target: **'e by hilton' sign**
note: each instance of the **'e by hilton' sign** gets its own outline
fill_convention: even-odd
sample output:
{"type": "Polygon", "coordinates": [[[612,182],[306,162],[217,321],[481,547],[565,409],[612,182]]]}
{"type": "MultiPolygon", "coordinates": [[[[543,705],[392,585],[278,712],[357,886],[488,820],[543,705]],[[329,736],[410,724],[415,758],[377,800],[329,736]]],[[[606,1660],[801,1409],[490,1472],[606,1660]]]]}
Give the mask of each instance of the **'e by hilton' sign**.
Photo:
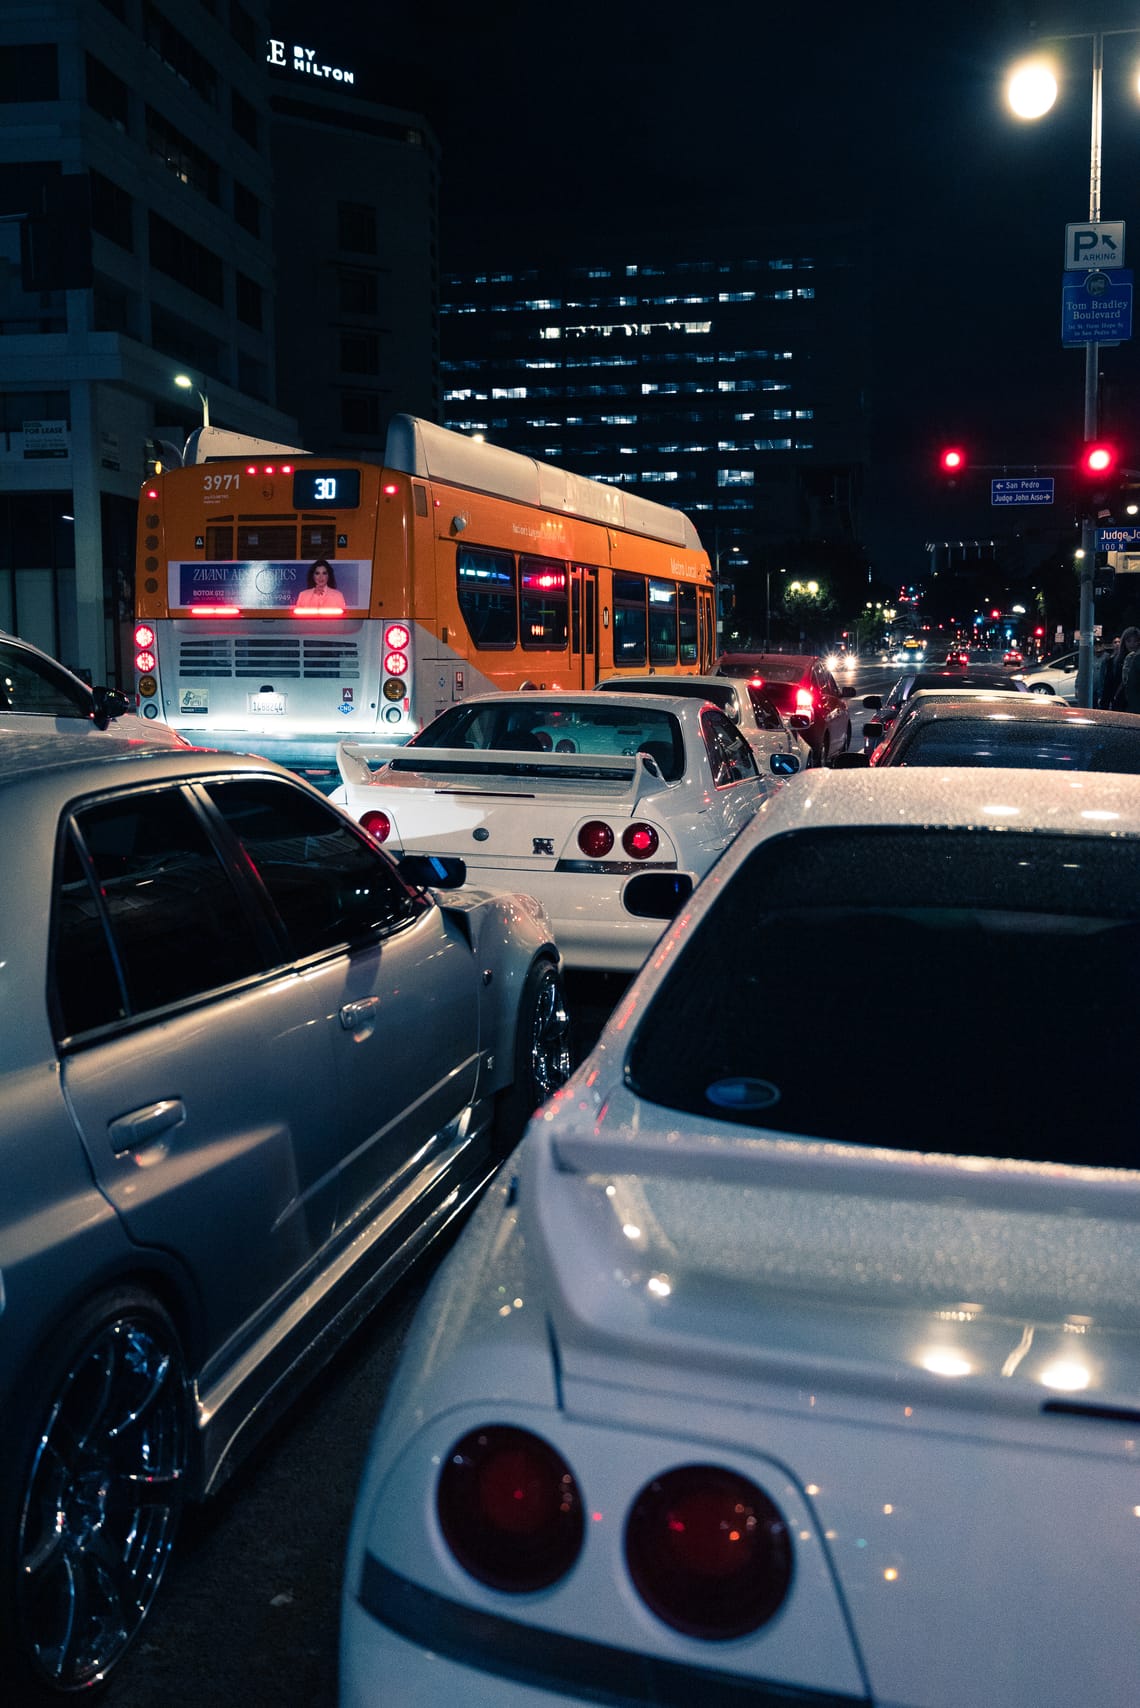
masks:
{"type": "Polygon", "coordinates": [[[270,39],[268,44],[267,63],[275,67],[290,69],[295,72],[352,86],[355,81],[355,72],[325,64],[318,60],[316,50],[307,47],[296,45],[290,47],[282,40],[270,39]]]}

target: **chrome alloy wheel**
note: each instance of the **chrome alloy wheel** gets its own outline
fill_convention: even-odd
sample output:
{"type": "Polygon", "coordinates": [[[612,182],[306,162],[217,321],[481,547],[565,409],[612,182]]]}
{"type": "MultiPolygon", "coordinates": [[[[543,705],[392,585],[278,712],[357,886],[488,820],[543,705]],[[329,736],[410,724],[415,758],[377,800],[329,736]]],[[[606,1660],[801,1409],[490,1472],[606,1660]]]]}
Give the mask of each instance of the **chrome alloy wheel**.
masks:
{"type": "Polygon", "coordinates": [[[569,1078],[572,1064],[570,1020],[566,1009],[561,980],[555,968],[547,964],[534,1001],[529,1040],[529,1065],[536,1101],[542,1103],[569,1078]]]}
{"type": "Polygon", "coordinates": [[[103,1319],[85,1341],[79,1339],[49,1402],[35,1448],[19,1512],[16,1563],[17,1622],[27,1665],[41,1684],[60,1692],[81,1690],[102,1678],[122,1655],[146,1617],[172,1547],[183,1502],[188,1445],[186,1375],[177,1339],[164,1313],[144,1307],[103,1319]]]}

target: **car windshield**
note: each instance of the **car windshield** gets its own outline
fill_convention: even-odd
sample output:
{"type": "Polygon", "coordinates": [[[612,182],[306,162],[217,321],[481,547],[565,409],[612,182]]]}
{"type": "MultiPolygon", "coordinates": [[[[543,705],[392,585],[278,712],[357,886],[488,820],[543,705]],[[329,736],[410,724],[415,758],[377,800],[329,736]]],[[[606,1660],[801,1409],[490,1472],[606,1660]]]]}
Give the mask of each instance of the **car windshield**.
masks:
{"type": "Polygon", "coordinates": [[[998,766],[1039,769],[1140,773],[1140,722],[1135,731],[1067,721],[1056,724],[1035,719],[1024,723],[988,718],[984,720],[951,719],[924,721],[917,725],[908,739],[903,735],[896,763],[910,765],[998,766]]]}
{"type": "Polygon", "coordinates": [[[859,1145],[1131,1168],[1140,1167],[1140,1142],[1130,1121],[1109,1121],[1090,1099],[1086,1076],[1058,1069],[1049,1080],[1049,1116],[1043,1122],[1037,1093],[1042,1063],[1072,1062],[1079,1043],[1072,1005],[1055,997],[1058,967],[1067,986],[1090,997],[1079,1018],[1104,1061],[1127,1061],[1135,1032],[1134,980],[1140,945],[1134,899],[1140,883],[1140,840],[1033,833],[842,826],[762,842],[718,894],[701,924],[680,946],[631,1043],[625,1074],[639,1097],[704,1118],[859,1145]],[[858,968],[859,988],[880,996],[878,1007],[855,1005],[835,967],[858,968]],[[965,1081],[968,1097],[946,1095],[950,1086],[965,1081]]]}
{"type": "Polygon", "coordinates": [[[684,743],[679,721],[671,711],[607,704],[600,694],[595,704],[589,697],[565,703],[544,694],[528,694],[511,701],[471,702],[448,709],[422,731],[408,748],[437,747],[479,750],[619,756],[647,752],[667,782],[679,779],[684,774],[684,743]]]}

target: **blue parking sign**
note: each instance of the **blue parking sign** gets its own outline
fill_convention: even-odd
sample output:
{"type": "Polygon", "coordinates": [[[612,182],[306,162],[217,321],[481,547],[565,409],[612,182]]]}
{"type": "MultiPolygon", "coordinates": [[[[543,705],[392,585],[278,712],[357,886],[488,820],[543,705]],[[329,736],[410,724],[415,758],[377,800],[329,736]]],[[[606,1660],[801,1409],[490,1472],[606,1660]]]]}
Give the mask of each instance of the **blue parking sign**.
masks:
{"type": "Polygon", "coordinates": [[[1091,342],[1113,344],[1131,339],[1132,332],[1133,271],[1119,267],[1110,273],[1096,270],[1083,275],[1068,273],[1064,275],[1062,294],[1062,341],[1065,346],[1085,345],[1091,342]]]}

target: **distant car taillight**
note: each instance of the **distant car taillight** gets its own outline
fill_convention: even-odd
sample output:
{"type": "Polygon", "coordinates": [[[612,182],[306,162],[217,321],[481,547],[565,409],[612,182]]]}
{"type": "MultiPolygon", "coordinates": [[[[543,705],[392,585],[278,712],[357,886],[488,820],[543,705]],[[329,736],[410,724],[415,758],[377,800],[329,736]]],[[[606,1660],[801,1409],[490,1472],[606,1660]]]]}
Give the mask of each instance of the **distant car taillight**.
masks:
{"type": "Polygon", "coordinates": [[[622,844],[627,854],[636,859],[648,859],[657,851],[659,844],[658,834],[652,826],[644,823],[635,823],[627,827],[622,836],[622,844]]]}
{"type": "Polygon", "coordinates": [[[583,854],[592,859],[604,858],[614,847],[614,833],[610,826],[601,821],[590,821],[581,828],[578,835],[578,845],[583,854]]]}
{"type": "Polygon", "coordinates": [[[732,1471],[707,1464],[677,1468],[646,1484],[634,1504],[626,1523],[625,1552],[634,1586],[651,1610],[665,1623],[687,1635],[708,1640],[728,1640],[752,1632],[772,1618],[788,1594],[793,1574],[793,1553],[786,1522],[776,1506],[756,1484],[732,1471]]]}
{"type": "Polygon", "coordinates": [[[813,690],[806,688],[799,688],[796,692],[795,710],[797,714],[811,716],[814,714],[815,698],[813,690]]]}
{"type": "Polygon", "coordinates": [[[360,823],[377,841],[382,843],[387,840],[391,832],[391,822],[387,814],[380,810],[370,810],[361,816],[360,823]]]}
{"type": "Polygon", "coordinates": [[[455,1444],[442,1468],[437,1489],[437,1511],[444,1539],[461,1565],[480,1582],[501,1591],[528,1593],[550,1586],[568,1572],[581,1551],[584,1529],[581,1497],[572,1472],[557,1452],[537,1435],[510,1426],[496,1425],[469,1433],[455,1444]]]}

